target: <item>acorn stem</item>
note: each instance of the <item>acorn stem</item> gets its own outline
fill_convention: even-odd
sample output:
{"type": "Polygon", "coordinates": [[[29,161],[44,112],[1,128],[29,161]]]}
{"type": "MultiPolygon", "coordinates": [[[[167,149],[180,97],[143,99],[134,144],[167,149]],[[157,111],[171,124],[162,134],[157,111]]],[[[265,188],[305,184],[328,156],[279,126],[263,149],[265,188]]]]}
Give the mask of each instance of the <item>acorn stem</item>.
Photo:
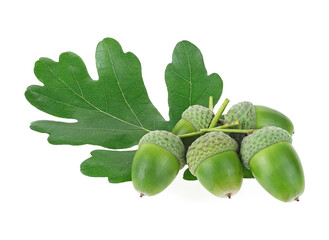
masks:
{"type": "Polygon", "coordinates": [[[221,126],[214,128],[204,129],[200,129],[200,131],[193,132],[185,134],[179,135],[177,136],[180,138],[186,138],[188,137],[200,135],[204,133],[211,132],[215,132],[234,133],[253,133],[254,131],[254,129],[228,129],[228,128],[239,125],[239,121],[238,121],[231,124],[221,126]]]}
{"type": "Polygon", "coordinates": [[[176,135],[180,138],[185,138],[193,136],[196,136],[201,134],[205,132],[202,131],[196,131],[198,132],[193,132],[185,134],[180,135],[176,135]]]}
{"type": "Polygon", "coordinates": [[[220,117],[224,111],[229,102],[228,98],[227,100],[226,98],[223,103],[219,109],[218,110],[216,114],[212,120],[210,124],[209,128],[212,128],[216,126],[220,118],[220,117]]]}
{"type": "Polygon", "coordinates": [[[256,130],[254,129],[225,129],[221,128],[223,129],[217,128],[213,128],[209,129],[201,129],[200,131],[204,133],[207,132],[216,132],[233,133],[252,133],[256,130]]]}
{"type": "Polygon", "coordinates": [[[213,96],[209,96],[209,108],[212,112],[213,110],[213,96]]]}

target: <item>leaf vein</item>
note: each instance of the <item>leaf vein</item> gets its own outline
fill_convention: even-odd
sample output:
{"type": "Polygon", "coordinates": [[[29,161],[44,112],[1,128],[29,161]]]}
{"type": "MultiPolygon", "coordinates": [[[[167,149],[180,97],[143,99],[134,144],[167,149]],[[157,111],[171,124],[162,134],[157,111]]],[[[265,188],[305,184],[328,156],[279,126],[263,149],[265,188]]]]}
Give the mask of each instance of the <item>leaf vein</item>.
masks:
{"type": "Polygon", "coordinates": [[[196,105],[200,100],[200,99],[204,97],[212,86],[213,85],[213,81],[210,81],[210,83],[208,87],[202,96],[201,95],[195,103],[196,105]]]}
{"type": "Polygon", "coordinates": [[[70,65],[70,70],[77,84],[79,89],[80,89],[81,96],[83,99],[84,95],[83,97],[83,92],[81,87],[79,83],[73,70],[72,64],[70,60],[69,60],[67,56],[68,61],[70,65]]]}
{"type": "Polygon", "coordinates": [[[181,79],[185,81],[190,84],[190,81],[185,78],[181,75],[174,71],[172,67],[171,68],[171,72],[173,73],[181,79]]]}

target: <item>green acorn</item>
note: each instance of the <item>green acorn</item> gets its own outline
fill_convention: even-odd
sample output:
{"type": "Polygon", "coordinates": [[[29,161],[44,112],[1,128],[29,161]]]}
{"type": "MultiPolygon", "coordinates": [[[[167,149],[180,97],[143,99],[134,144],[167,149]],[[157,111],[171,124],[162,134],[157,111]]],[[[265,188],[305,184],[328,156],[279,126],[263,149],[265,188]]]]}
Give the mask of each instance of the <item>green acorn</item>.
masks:
{"type": "Polygon", "coordinates": [[[240,151],[243,163],[251,172],[264,189],[276,198],[282,201],[287,202],[295,199],[298,201],[300,195],[303,193],[305,185],[304,176],[302,166],[298,156],[296,152],[291,144],[292,140],[291,136],[287,131],[280,128],[271,126],[272,127],[265,127],[244,138],[242,142],[240,151]]]}
{"type": "MultiPolygon", "coordinates": [[[[198,131],[201,129],[208,128],[214,115],[212,111],[208,108],[204,107],[200,105],[195,105],[191,106],[182,113],[182,117],[173,128],[172,133],[176,135],[181,135],[198,131]]],[[[194,136],[192,137],[188,137],[183,139],[183,143],[184,143],[186,150],[191,144],[198,136],[194,136]]]]}
{"type": "Polygon", "coordinates": [[[189,148],[186,157],[190,172],[197,177],[200,182],[208,191],[217,196],[230,198],[233,195],[238,192],[242,184],[242,167],[237,153],[238,145],[236,141],[227,135],[221,132],[210,132],[200,137],[195,141],[192,144],[189,148]]]}
{"type": "Polygon", "coordinates": [[[145,195],[151,196],[161,192],[172,182],[181,168],[186,164],[185,159],[185,152],[184,145],[180,138],[170,132],[157,130],[148,133],[141,138],[139,143],[139,147],[134,156],[132,164],[132,181],[135,188],[140,194],[141,197],[145,195]]]}
{"type": "MultiPolygon", "coordinates": [[[[283,114],[273,109],[263,106],[254,105],[250,102],[241,102],[232,106],[224,117],[224,123],[231,123],[239,119],[240,125],[235,127],[237,129],[260,129],[267,126],[276,126],[281,128],[287,131],[292,135],[294,131],[293,125],[289,118],[283,114]]],[[[235,133],[228,134],[235,139],[240,145],[242,140],[247,134],[235,133]]],[[[244,178],[251,178],[252,176],[251,172],[243,166],[244,178]]]]}
{"type": "MultiPolygon", "coordinates": [[[[260,129],[267,126],[274,126],[279,127],[287,131],[291,135],[293,134],[294,128],[293,124],[288,117],[281,113],[273,109],[263,106],[254,105],[249,102],[240,102],[240,103],[233,105],[229,110],[225,116],[225,122],[230,123],[239,120],[241,125],[234,127],[240,129],[260,129]]],[[[243,134],[232,134],[231,136],[240,144],[242,140],[245,135],[243,134]]]]}

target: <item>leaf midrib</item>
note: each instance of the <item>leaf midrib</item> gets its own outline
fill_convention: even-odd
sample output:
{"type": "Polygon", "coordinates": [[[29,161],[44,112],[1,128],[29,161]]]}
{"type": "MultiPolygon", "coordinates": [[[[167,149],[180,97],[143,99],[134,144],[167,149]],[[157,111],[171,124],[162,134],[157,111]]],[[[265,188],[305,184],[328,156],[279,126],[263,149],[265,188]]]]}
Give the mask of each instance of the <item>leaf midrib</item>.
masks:
{"type": "Polygon", "coordinates": [[[192,73],[191,68],[189,55],[188,55],[185,43],[183,42],[184,49],[187,59],[189,71],[189,85],[190,83],[189,90],[189,104],[191,107],[192,103],[192,73]]]}

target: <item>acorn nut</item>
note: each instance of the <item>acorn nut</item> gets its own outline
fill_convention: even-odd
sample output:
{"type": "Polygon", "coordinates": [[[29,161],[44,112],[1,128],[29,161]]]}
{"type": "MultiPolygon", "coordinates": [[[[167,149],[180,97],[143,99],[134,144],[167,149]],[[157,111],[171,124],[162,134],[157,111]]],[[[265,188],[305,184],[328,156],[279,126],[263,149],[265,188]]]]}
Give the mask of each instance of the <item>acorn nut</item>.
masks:
{"type": "MultiPolygon", "coordinates": [[[[239,120],[241,124],[234,128],[241,129],[260,129],[267,126],[274,126],[279,127],[287,131],[291,135],[293,134],[294,128],[293,124],[289,118],[283,114],[273,109],[263,106],[254,105],[250,102],[241,102],[232,106],[229,110],[225,116],[225,122],[230,123],[239,120]]],[[[232,137],[240,144],[245,134],[231,134],[232,137]]]]}
{"type": "MultiPolygon", "coordinates": [[[[181,135],[185,134],[199,131],[201,129],[208,128],[214,116],[213,112],[208,108],[204,107],[200,105],[193,105],[188,108],[182,113],[182,117],[173,128],[172,133],[176,135],[181,135]]],[[[182,140],[186,148],[187,149],[198,136],[195,136],[191,137],[183,138],[182,140]]]]}
{"type": "Polygon", "coordinates": [[[269,126],[271,127],[265,127],[244,138],[242,142],[240,151],[243,163],[252,173],[256,179],[266,191],[279,200],[286,202],[299,199],[299,196],[303,193],[305,185],[303,170],[299,157],[291,144],[292,140],[291,136],[287,131],[277,127],[269,126]]]}
{"type": "Polygon", "coordinates": [[[181,168],[186,164],[185,159],[185,152],[184,145],[180,138],[170,132],[157,130],[148,133],[141,138],[139,143],[139,147],[134,156],[132,164],[132,181],[135,189],[139,192],[141,197],[145,195],[151,196],[161,192],[172,182],[181,168]]]}
{"type": "Polygon", "coordinates": [[[242,177],[242,168],[240,160],[237,153],[238,145],[236,141],[223,132],[210,132],[198,138],[189,148],[186,157],[190,172],[197,177],[200,182],[208,191],[217,196],[230,198],[233,195],[238,192],[241,187],[243,178],[242,177]]]}

